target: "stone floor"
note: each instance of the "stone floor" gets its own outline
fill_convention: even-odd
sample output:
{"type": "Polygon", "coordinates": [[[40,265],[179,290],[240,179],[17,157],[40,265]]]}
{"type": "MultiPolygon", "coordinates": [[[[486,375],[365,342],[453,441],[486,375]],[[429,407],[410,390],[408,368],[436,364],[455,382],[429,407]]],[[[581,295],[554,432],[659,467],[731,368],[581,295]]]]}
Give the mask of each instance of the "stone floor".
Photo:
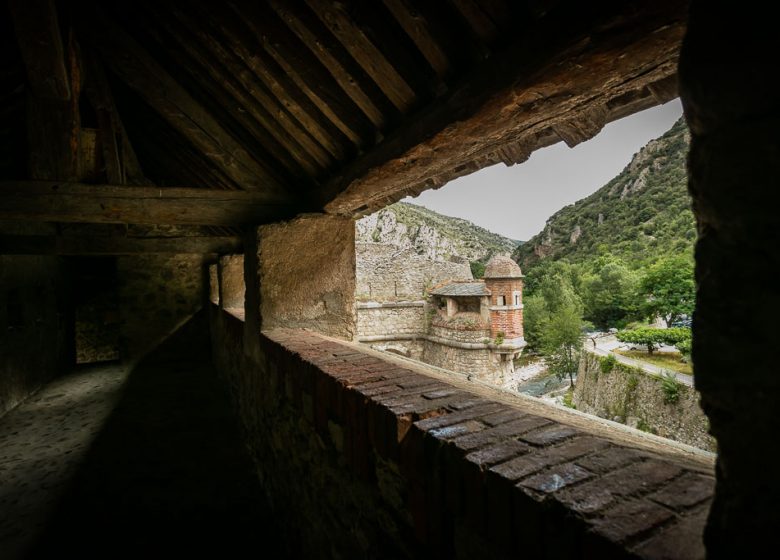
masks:
{"type": "Polygon", "coordinates": [[[245,448],[225,390],[211,366],[206,328],[200,316],[129,371],[118,364],[81,369],[53,383],[0,420],[0,558],[106,557],[234,557],[247,549],[255,551],[254,556],[280,557],[275,547],[277,531],[245,448]]]}

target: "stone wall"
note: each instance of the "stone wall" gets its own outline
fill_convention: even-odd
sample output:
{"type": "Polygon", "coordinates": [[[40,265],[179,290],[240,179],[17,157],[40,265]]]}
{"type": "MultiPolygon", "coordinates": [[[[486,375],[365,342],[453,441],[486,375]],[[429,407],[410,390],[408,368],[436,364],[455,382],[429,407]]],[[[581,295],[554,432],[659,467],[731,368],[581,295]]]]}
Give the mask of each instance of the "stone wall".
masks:
{"type": "Polygon", "coordinates": [[[229,383],[257,469],[280,526],[289,557],[298,558],[551,558],[702,557],[701,533],[713,486],[710,470],[621,445],[560,422],[486,398],[362,352],[352,346],[324,339],[311,332],[282,330],[265,333],[250,342],[258,348],[244,354],[243,323],[211,305],[213,355],[218,369],[229,383]]]}
{"type": "Polygon", "coordinates": [[[396,245],[376,243],[356,243],[356,297],[361,301],[379,301],[418,300],[426,296],[430,288],[446,280],[466,280],[473,279],[469,264],[465,262],[437,261],[418,254],[413,249],[402,249],[396,245]]]}
{"type": "Polygon", "coordinates": [[[345,217],[326,215],[305,215],[289,222],[258,227],[258,252],[261,317],[263,329],[282,327],[310,328],[326,334],[351,340],[356,335],[354,221],[345,217]]]}
{"type": "Polygon", "coordinates": [[[373,342],[367,342],[366,344],[373,349],[403,356],[416,360],[421,361],[423,356],[425,341],[422,339],[409,339],[389,340],[373,342]]]}
{"type": "Polygon", "coordinates": [[[452,341],[473,344],[486,344],[490,342],[490,333],[489,329],[477,328],[473,329],[455,328],[449,328],[438,322],[443,318],[437,317],[428,332],[434,337],[452,341]]]}
{"type": "Polygon", "coordinates": [[[421,335],[425,332],[426,320],[425,302],[420,302],[357,303],[357,331],[359,337],[389,335],[421,335]]]}
{"type": "Polygon", "coordinates": [[[158,344],[201,309],[207,296],[207,271],[202,255],[182,255],[121,256],[117,258],[117,276],[118,280],[121,324],[120,336],[123,357],[133,360],[141,357],[158,344]]]}
{"type": "Polygon", "coordinates": [[[244,255],[226,255],[219,258],[218,269],[219,303],[223,308],[230,309],[243,309],[245,297],[244,266],[244,255]]]}
{"type": "Polygon", "coordinates": [[[70,276],[65,260],[57,257],[39,256],[0,256],[0,415],[5,413],[58,374],[71,366],[75,360],[74,350],[73,315],[70,276]]]}
{"type": "Polygon", "coordinates": [[[578,410],[623,423],[671,439],[709,451],[715,451],[715,440],[708,434],[709,423],[699,404],[699,395],[693,388],[679,384],[677,402],[667,402],[660,378],[618,363],[608,374],[601,371],[599,357],[584,351],[579,371],[572,402],[578,410]]]}
{"type": "Polygon", "coordinates": [[[422,359],[425,363],[467,375],[472,375],[483,377],[491,375],[494,371],[492,354],[489,349],[469,349],[450,346],[426,339],[424,346],[422,359]]]}

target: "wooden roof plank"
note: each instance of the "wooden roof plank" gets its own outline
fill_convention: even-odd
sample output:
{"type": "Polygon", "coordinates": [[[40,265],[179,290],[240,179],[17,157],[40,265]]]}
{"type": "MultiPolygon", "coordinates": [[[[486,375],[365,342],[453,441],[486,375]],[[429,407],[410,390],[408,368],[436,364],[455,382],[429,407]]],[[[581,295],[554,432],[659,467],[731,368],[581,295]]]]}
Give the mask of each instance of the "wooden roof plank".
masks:
{"type": "Polygon", "coordinates": [[[380,50],[353,21],[342,5],[330,3],[326,0],[306,0],[307,4],[311,7],[325,25],[339,40],[355,60],[370,76],[402,114],[408,113],[416,101],[417,96],[413,90],[385,57],[380,50]]]}
{"type": "Polygon", "coordinates": [[[65,53],[54,0],[9,0],[9,6],[14,25],[17,40],[25,65],[30,86],[34,95],[44,99],[67,100],[71,97],[70,85],[66,65],[65,53]]]}
{"type": "Polygon", "coordinates": [[[472,0],[450,0],[451,2],[480,39],[486,44],[490,45],[494,43],[499,34],[499,30],[496,25],[477,3],[472,0]]]}
{"type": "Polygon", "coordinates": [[[243,4],[240,9],[231,4],[259,40],[265,50],[283,70],[293,83],[327,119],[331,121],[356,147],[362,148],[369,144],[373,144],[375,133],[373,125],[362,113],[349,97],[345,95],[333,77],[296,35],[289,31],[276,14],[265,5],[257,4],[243,4]]]}
{"type": "Polygon", "coordinates": [[[227,93],[222,104],[235,113],[236,120],[246,126],[263,146],[294,175],[301,175],[297,168],[301,166],[309,177],[316,177],[333,164],[334,159],[295,122],[279,104],[260,87],[245,88],[243,81],[251,71],[238,61],[233,56],[220,42],[200,26],[193,25],[182,11],[174,10],[175,15],[188,30],[179,29],[169,21],[164,22],[164,29],[210,78],[208,82],[217,85],[227,93]]]}
{"type": "Polygon", "coordinates": [[[215,13],[209,13],[205,18],[212,28],[208,37],[208,46],[222,58],[230,63],[231,70],[249,92],[263,105],[272,109],[272,114],[300,129],[299,140],[312,151],[318,152],[324,150],[337,161],[345,160],[345,145],[350,144],[345,134],[321,113],[297,87],[283,69],[278,66],[269,54],[264,53],[258,39],[252,35],[244,22],[236,22],[229,7],[222,7],[215,13]]]}
{"type": "Polygon", "coordinates": [[[411,5],[408,0],[383,0],[385,5],[410,37],[439,77],[443,79],[451,71],[451,64],[447,55],[432,34],[427,21],[424,16],[411,5]]]}
{"type": "Polygon", "coordinates": [[[329,40],[326,36],[316,33],[315,29],[317,25],[323,25],[318,19],[316,23],[307,18],[305,13],[300,13],[290,9],[288,3],[278,0],[269,0],[269,4],[277,14],[311,51],[331,74],[338,84],[369,119],[377,129],[383,129],[386,123],[387,117],[371,97],[360,79],[359,73],[350,68],[352,61],[340,53],[344,46],[329,40]]]}
{"type": "Polygon", "coordinates": [[[175,128],[191,142],[209,159],[222,168],[230,178],[247,190],[268,189],[282,189],[282,185],[263,165],[252,158],[241,144],[202,106],[180,85],[129,35],[107,17],[99,17],[98,21],[89,27],[91,37],[102,54],[109,57],[112,70],[128,85],[136,91],[175,128]]]}

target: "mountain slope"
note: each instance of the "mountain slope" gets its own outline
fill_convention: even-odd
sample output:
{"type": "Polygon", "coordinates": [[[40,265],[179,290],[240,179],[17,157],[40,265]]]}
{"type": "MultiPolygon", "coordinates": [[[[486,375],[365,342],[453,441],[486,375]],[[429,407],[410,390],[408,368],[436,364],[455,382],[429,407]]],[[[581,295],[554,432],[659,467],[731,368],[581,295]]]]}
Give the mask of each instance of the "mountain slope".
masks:
{"type": "Polygon", "coordinates": [[[635,155],[630,163],[621,173],[592,195],[560,210],[548,219],[544,229],[514,252],[513,257],[525,271],[545,259],[581,262],[603,254],[616,255],[638,267],[655,261],[664,256],[686,253],[690,254],[696,237],[695,224],[687,191],[686,158],[690,136],[682,117],[661,137],[650,142],[635,155]]]}
{"type": "Polygon", "coordinates": [[[399,202],[363,218],[356,223],[356,241],[361,242],[391,243],[404,248],[410,248],[432,260],[448,260],[452,257],[458,257],[471,261],[485,262],[493,255],[499,253],[511,254],[520,242],[503,237],[463,219],[446,216],[417,205],[399,202]]]}

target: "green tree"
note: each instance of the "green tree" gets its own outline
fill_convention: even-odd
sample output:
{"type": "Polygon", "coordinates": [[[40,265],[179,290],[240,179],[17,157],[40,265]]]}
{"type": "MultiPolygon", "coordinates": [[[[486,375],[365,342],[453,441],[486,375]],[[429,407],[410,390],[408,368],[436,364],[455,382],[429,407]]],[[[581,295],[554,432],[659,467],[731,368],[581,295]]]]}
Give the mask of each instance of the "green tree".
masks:
{"type": "Polygon", "coordinates": [[[613,326],[622,326],[637,314],[637,300],[638,278],[620,259],[599,258],[595,264],[597,269],[595,274],[587,276],[583,282],[582,297],[585,308],[585,317],[601,328],[607,328],[613,326]]]}
{"type": "Polygon", "coordinates": [[[656,348],[663,344],[672,345],[676,345],[691,340],[691,330],[687,328],[675,328],[661,329],[655,328],[643,327],[635,329],[620,331],[615,335],[619,341],[634,344],[640,344],[646,346],[648,354],[652,354],[656,348]]]}
{"type": "Polygon", "coordinates": [[[644,305],[644,311],[649,318],[660,316],[669,327],[684,315],[690,315],[693,311],[695,300],[695,288],[693,262],[691,258],[684,256],[663,258],[649,269],[641,280],[640,286],[641,292],[647,299],[644,305]]]}
{"type": "Polygon", "coordinates": [[[475,279],[479,279],[483,278],[485,269],[485,264],[479,261],[470,261],[470,267],[472,274],[475,279]]]}
{"type": "Polygon", "coordinates": [[[582,302],[571,283],[570,271],[563,268],[563,274],[552,274],[540,280],[533,295],[526,298],[524,306],[524,318],[526,330],[526,337],[529,344],[545,356],[550,371],[561,378],[568,375],[573,387],[573,376],[578,367],[583,340],[582,302]]]}
{"type": "Polygon", "coordinates": [[[581,306],[577,306],[574,302],[567,302],[550,317],[542,334],[542,345],[543,351],[546,356],[549,370],[560,378],[568,375],[571,386],[574,386],[573,375],[578,369],[584,338],[581,306]]]}

